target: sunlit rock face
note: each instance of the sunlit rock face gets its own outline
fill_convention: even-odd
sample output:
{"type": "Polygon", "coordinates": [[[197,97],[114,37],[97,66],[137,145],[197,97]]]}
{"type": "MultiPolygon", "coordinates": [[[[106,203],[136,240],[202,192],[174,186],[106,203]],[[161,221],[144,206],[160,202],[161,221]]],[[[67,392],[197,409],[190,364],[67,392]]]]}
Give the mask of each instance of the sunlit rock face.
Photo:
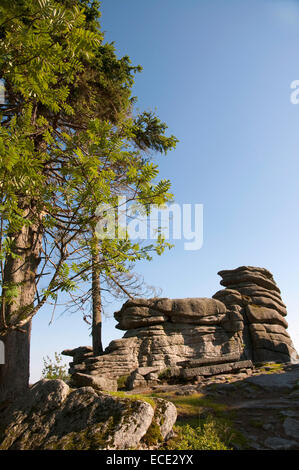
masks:
{"type": "MultiPolygon", "coordinates": [[[[116,389],[115,379],[135,371],[141,382],[147,373],[153,381],[158,372],[169,368],[176,374],[180,369],[197,367],[196,372],[211,370],[211,374],[228,370],[232,370],[243,367],[251,361],[256,363],[273,361],[278,362],[297,362],[298,355],[286,330],[288,325],[285,319],[287,312],[280,295],[280,291],[269,271],[262,268],[244,266],[233,270],[220,271],[221,283],[225,288],[219,291],[211,298],[195,298],[175,299],[161,298],[128,300],[116,314],[117,328],[126,331],[123,338],[112,341],[101,356],[94,358],[91,348],[79,348],[63,353],[74,357],[69,370],[78,385],[94,385],[101,389],[116,389]],[[202,363],[204,369],[198,369],[202,363]]],[[[189,375],[183,371],[182,376],[189,375]]]]}
{"type": "Polygon", "coordinates": [[[287,312],[286,307],[281,299],[280,290],[276,284],[271,273],[267,269],[247,266],[243,266],[233,270],[220,271],[218,274],[222,277],[221,284],[226,288],[217,292],[213,297],[223,302],[229,311],[232,308],[237,308],[242,316],[244,324],[244,333],[246,354],[255,362],[265,362],[269,361],[282,362],[297,362],[298,356],[291,339],[286,330],[288,325],[285,319],[287,312]]]}

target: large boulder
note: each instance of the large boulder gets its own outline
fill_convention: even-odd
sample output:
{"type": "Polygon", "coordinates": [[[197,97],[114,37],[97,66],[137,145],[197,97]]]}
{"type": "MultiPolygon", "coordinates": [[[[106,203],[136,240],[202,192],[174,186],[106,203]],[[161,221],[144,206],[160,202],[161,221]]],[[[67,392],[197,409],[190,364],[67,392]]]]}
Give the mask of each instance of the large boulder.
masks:
{"type": "Polygon", "coordinates": [[[142,299],[130,300],[125,303],[120,311],[115,313],[115,319],[118,321],[117,328],[124,330],[134,329],[147,326],[162,324],[168,322],[177,323],[200,324],[218,324],[225,315],[227,310],[225,305],[218,300],[207,298],[196,298],[176,299],[158,298],[156,299],[142,299]]]}
{"type": "Polygon", "coordinates": [[[143,442],[154,423],[159,429],[161,442],[169,435],[176,420],[176,410],[173,404],[161,399],[157,400],[154,406],[145,401],[127,398],[122,399],[99,392],[90,387],[83,387],[72,391],[62,380],[42,380],[34,385],[30,390],[4,411],[0,412],[0,450],[89,450],[112,449],[126,449],[144,447],[143,442]]]}

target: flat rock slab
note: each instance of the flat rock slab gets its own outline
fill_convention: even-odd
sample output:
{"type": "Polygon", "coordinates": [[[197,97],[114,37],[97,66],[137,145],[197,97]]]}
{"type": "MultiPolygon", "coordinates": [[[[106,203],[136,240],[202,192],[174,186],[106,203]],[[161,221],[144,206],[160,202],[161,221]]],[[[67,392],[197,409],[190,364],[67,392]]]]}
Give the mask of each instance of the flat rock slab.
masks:
{"type": "Polygon", "coordinates": [[[290,405],[290,400],[281,398],[276,400],[262,399],[258,400],[250,399],[252,400],[237,402],[230,406],[231,409],[245,410],[250,409],[255,410],[259,409],[280,410],[286,409],[287,411],[291,406],[293,407],[297,406],[299,412],[299,401],[295,404],[293,401],[290,405]]]}
{"type": "Polygon", "coordinates": [[[157,366],[152,366],[148,367],[141,367],[137,368],[135,372],[141,375],[141,376],[145,376],[151,373],[157,372],[161,370],[161,367],[157,366]]]}
{"type": "Polygon", "coordinates": [[[220,374],[230,372],[241,369],[246,368],[252,368],[253,366],[252,362],[249,360],[245,361],[241,361],[237,362],[220,364],[212,366],[198,367],[199,368],[181,369],[181,376],[185,378],[200,376],[208,376],[220,374]]]}
{"type": "Polygon", "coordinates": [[[284,431],[287,436],[292,438],[295,439],[299,440],[299,421],[291,417],[289,417],[284,421],[283,425],[284,431]]]}
{"type": "Polygon", "coordinates": [[[266,439],[264,443],[267,448],[275,450],[287,450],[298,449],[298,442],[293,441],[289,440],[279,437],[270,437],[266,439]]]}
{"type": "Polygon", "coordinates": [[[214,365],[224,363],[228,363],[234,361],[239,361],[240,357],[240,354],[224,354],[226,355],[218,356],[219,357],[202,358],[178,362],[177,365],[182,367],[191,368],[197,367],[203,365],[214,365]]]}
{"type": "Polygon", "coordinates": [[[96,390],[103,391],[117,391],[117,381],[114,379],[99,375],[93,376],[94,375],[85,374],[77,372],[72,375],[72,378],[75,383],[77,387],[81,387],[90,386],[96,390]]]}
{"type": "Polygon", "coordinates": [[[93,350],[91,346],[82,346],[72,349],[66,349],[61,352],[62,355],[70,356],[73,357],[77,355],[78,356],[79,356],[91,353],[93,352],[93,350]]]}
{"type": "Polygon", "coordinates": [[[287,390],[292,391],[299,383],[299,374],[298,370],[294,370],[294,371],[282,373],[272,374],[266,374],[254,376],[248,377],[250,378],[245,379],[246,382],[257,386],[267,391],[272,392],[276,391],[278,392],[283,390],[287,390]]]}

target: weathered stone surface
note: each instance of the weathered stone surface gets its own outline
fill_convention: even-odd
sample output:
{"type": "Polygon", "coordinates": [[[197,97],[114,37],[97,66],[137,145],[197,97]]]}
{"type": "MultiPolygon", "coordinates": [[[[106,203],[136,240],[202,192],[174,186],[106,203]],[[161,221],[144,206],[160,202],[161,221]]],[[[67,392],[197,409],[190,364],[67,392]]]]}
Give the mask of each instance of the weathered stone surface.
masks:
{"type": "Polygon", "coordinates": [[[161,434],[163,439],[167,439],[170,434],[175,423],[177,418],[177,411],[175,405],[172,403],[163,399],[159,398],[155,400],[156,404],[155,415],[154,417],[156,421],[160,428],[161,434]]]}
{"type": "Polygon", "coordinates": [[[275,282],[271,273],[267,270],[262,268],[258,268],[249,266],[243,266],[232,270],[223,270],[218,273],[222,278],[221,285],[228,287],[233,285],[237,285],[241,283],[246,283],[251,282],[257,285],[266,289],[280,293],[280,291],[275,282]]]}
{"type": "MultiPolygon", "coordinates": [[[[234,354],[240,357],[240,339],[229,332],[219,325],[206,326],[193,325],[191,329],[189,324],[175,324],[168,322],[163,325],[150,326],[128,331],[121,340],[111,343],[103,356],[98,357],[94,362],[88,358],[84,364],[85,369],[76,372],[73,376],[76,385],[81,386],[82,382],[77,380],[78,374],[83,374],[95,376],[115,378],[125,375],[130,375],[134,370],[142,368],[149,368],[152,372],[177,366],[177,362],[184,360],[201,358],[206,356],[211,357],[218,357],[224,354],[234,354]]],[[[139,386],[145,381],[134,377],[132,381],[139,386]]]]}
{"type": "Polygon", "coordinates": [[[251,298],[254,297],[262,297],[268,300],[270,299],[279,305],[283,308],[287,308],[286,307],[281,298],[280,293],[272,291],[269,291],[269,290],[256,285],[257,284],[247,283],[241,283],[236,286],[231,286],[230,289],[235,289],[242,295],[246,297],[246,296],[251,298]]]}
{"type": "Polygon", "coordinates": [[[59,380],[42,380],[36,384],[25,394],[9,407],[0,413],[0,450],[7,450],[55,450],[65,449],[70,450],[122,449],[137,448],[154,420],[159,427],[163,438],[169,434],[176,419],[176,411],[173,405],[164,400],[159,400],[155,413],[153,407],[148,403],[140,400],[126,399],[119,399],[96,391],[90,387],[84,387],[73,391],[63,382],[59,380]]]}
{"type": "Polygon", "coordinates": [[[184,368],[191,368],[200,366],[205,365],[214,365],[223,363],[227,362],[228,363],[241,360],[240,359],[240,355],[238,354],[224,354],[224,355],[217,357],[210,358],[208,357],[203,357],[203,358],[186,361],[178,362],[177,365],[184,368]]]}
{"type": "Polygon", "coordinates": [[[297,442],[281,438],[282,437],[270,437],[266,439],[264,443],[267,448],[274,450],[287,450],[298,449],[298,444],[297,442]]]}
{"type": "Polygon", "coordinates": [[[283,392],[284,391],[292,391],[297,386],[298,378],[298,372],[296,371],[285,373],[267,374],[252,376],[247,378],[246,383],[252,384],[259,387],[268,392],[274,390],[283,392]]]}
{"type": "Polygon", "coordinates": [[[93,351],[91,346],[83,346],[73,349],[67,349],[65,350],[60,354],[73,357],[73,360],[75,363],[82,360],[93,356],[93,351]]]}
{"type": "Polygon", "coordinates": [[[136,368],[136,373],[141,374],[139,375],[145,376],[151,373],[156,372],[160,370],[160,367],[155,366],[153,367],[141,367],[137,369],[136,368]]]}
{"type": "Polygon", "coordinates": [[[249,304],[253,304],[275,310],[282,316],[286,316],[287,312],[286,308],[280,299],[280,296],[273,298],[273,295],[266,290],[262,292],[256,290],[257,286],[253,286],[252,288],[239,288],[239,290],[235,290],[228,288],[219,291],[212,297],[219,300],[228,306],[234,305],[238,305],[243,307],[249,304]]]}
{"type": "Polygon", "coordinates": [[[270,272],[266,269],[244,266],[233,270],[219,271],[227,288],[217,292],[212,299],[204,298],[169,299],[165,298],[137,299],[127,301],[119,312],[115,313],[119,328],[127,330],[122,339],[112,341],[103,355],[95,358],[90,356],[90,350],[86,348],[78,348],[68,353],[74,357],[70,370],[77,386],[82,382],[76,379],[82,375],[105,377],[113,379],[125,375],[130,375],[130,387],[145,386],[147,382],[156,380],[154,376],[148,377],[139,368],[155,368],[152,373],[168,369],[178,375],[179,362],[196,360],[198,364],[204,364],[205,359],[211,360],[210,365],[216,364],[215,360],[224,357],[223,363],[231,363],[227,356],[232,355],[238,360],[251,360],[255,362],[296,362],[299,358],[286,329],[288,325],[285,319],[286,309],[280,297],[280,292],[270,272]]]}
{"type": "Polygon", "coordinates": [[[147,384],[146,380],[143,375],[137,373],[137,371],[133,371],[130,375],[127,381],[127,386],[129,390],[133,390],[133,389],[141,387],[145,387],[147,384]]]}
{"type": "Polygon", "coordinates": [[[291,344],[291,340],[289,335],[283,326],[274,324],[268,324],[254,323],[250,325],[250,329],[252,330],[252,333],[257,333],[259,332],[270,336],[273,335],[273,340],[277,339],[276,335],[280,337],[281,341],[285,341],[286,343],[291,344]]]}
{"type": "MultiPolygon", "coordinates": [[[[265,362],[269,361],[284,362],[296,362],[298,359],[298,355],[286,330],[288,326],[285,318],[287,312],[284,304],[281,299],[279,288],[273,289],[275,282],[270,272],[261,268],[248,267],[244,266],[234,270],[218,272],[222,277],[227,288],[217,292],[213,297],[222,301],[229,310],[238,307],[243,317],[244,325],[239,324],[238,326],[243,332],[246,354],[256,362],[265,362]]],[[[227,328],[225,322],[221,324],[227,328]]]]}
{"type": "Polygon", "coordinates": [[[101,391],[116,391],[117,389],[117,381],[108,377],[104,377],[99,375],[93,376],[95,375],[90,375],[76,372],[73,376],[72,376],[77,386],[81,387],[90,386],[95,389],[101,391]]]}
{"type": "Polygon", "coordinates": [[[246,309],[247,317],[250,323],[258,323],[275,324],[283,326],[284,328],[288,328],[288,324],[284,318],[278,313],[275,310],[254,305],[247,305],[246,309]]]}
{"type": "Polygon", "coordinates": [[[222,289],[216,292],[212,297],[219,300],[227,306],[228,305],[236,305],[243,306],[247,304],[244,300],[243,296],[236,290],[231,289],[227,288],[228,289],[222,289]]]}
{"type": "Polygon", "coordinates": [[[252,368],[253,366],[252,362],[249,360],[243,361],[228,363],[219,364],[215,365],[199,367],[190,368],[186,368],[181,370],[181,376],[184,378],[188,378],[200,376],[207,376],[216,375],[224,373],[227,373],[239,370],[243,368],[252,368]]]}
{"type": "Polygon", "coordinates": [[[287,436],[292,438],[295,439],[299,439],[299,421],[290,417],[289,417],[284,421],[283,425],[284,431],[287,436]]]}
{"type": "Polygon", "coordinates": [[[127,301],[120,311],[115,313],[115,317],[118,322],[117,328],[125,330],[138,328],[144,326],[159,324],[169,321],[176,323],[188,323],[192,324],[219,323],[223,317],[221,314],[226,314],[226,308],[224,304],[216,299],[202,298],[188,298],[186,299],[152,299],[151,303],[145,299],[139,299],[127,301]],[[209,320],[204,317],[211,317],[209,320]]]}
{"type": "Polygon", "coordinates": [[[115,317],[119,322],[116,328],[123,330],[133,329],[145,326],[154,325],[163,323],[167,321],[167,317],[162,313],[153,309],[150,309],[146,307],[138,306],[133,307],[133,306],[122,310],[119,314],[115,314],[115,317]]]}
{"type": "Polygon", "coordinates": [[[251,300],[252,304],[254,304],[259,307],[265,307],[274,310],[280,314],[280,315],[285,316],[287,315],[287,311],[286,308],[281,306],[280,303],[266,297],[260,296],[261,297],[255,296],[251,296],[251,300]]]}
{"type": "MultiPolygon", "coordinates": [[[[258,328],[259,324],[251,324],[250,327],[251,337],[253,344],[255,348],[265,348],[265,349],[269,348],[269,350],[288,353],[289,350],[292,346],[292,342],[289,336],[282,334],[275,333],[270,330],[267,331],[263,324],[264,329],[263,331],[258,328]]],[[[277,326],[276,324],[272,326],[277,326]]]]}

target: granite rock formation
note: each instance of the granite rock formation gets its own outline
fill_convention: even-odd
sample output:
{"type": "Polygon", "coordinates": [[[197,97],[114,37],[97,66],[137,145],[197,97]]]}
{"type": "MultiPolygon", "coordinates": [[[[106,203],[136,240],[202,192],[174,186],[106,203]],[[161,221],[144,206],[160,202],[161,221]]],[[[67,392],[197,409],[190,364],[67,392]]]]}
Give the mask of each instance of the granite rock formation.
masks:
{"type": "Polygon", "coordinates": [[[159,382],[159,374],[167,372],[173,376],[179,376],[186,379],[223,373],[252,367],[252,362],[297,362],[298,356],[286,329],[288,325],[285,319],[287,312],[280,296],[280,292],[270,272],[262,268],[244,266],[233,270],[220,271],[221,283],[225,288],[219,291],[211,298],[197,298],[173,299],[161,298],[128,300],[119,311],[114,314],[118,323],[117,328],[126,331],[122,339],[112,341],[101,356],[94,357],[90,347],[82,347],[62,352],[73,357],[70,369],[74,383],[78,386],[89,385],[100,390],[115,390],[117,386],[116,379],[121,376],[130,375],[129,386],[133,388],[147,384],[153,385],[159,382]]]}
{"type": "Polygon", "coordinates": [[[287,332],[288,324],[285,318],[287,314],[286,307],[282,301],[280,291],[275,282],[271,273],[267,270],[262,268],[246,267],[245,266],[232,270],[220,271],[218,274],[222,277],[221,284],[226,288],[217,292],[213,297],[223,302],[226,306],[228,310],[234,309],[239,312],[243,319],[243,333],[246,357],[250,357],[255,363],[272,361],[277,362],[294,362],[298,360],[298,356],[291,339],[287,332]]]}
{"type": "Polygon", "coordinates": [[[177,414],[175,406],[170,402],[160,399],[155,399],[155,407],[146,401],[126,398],[122,399],[98,392],[90,387],[84,387],[74,390],[61,380],[44,380],[38,382],[14,403],[0,411],[0,450],[89,450],[146,448],[147,437],[153,440],[151,433],[151,426],[155,426],[156,434],[160,443],[168,437],[176,420],[177,414]]]}

